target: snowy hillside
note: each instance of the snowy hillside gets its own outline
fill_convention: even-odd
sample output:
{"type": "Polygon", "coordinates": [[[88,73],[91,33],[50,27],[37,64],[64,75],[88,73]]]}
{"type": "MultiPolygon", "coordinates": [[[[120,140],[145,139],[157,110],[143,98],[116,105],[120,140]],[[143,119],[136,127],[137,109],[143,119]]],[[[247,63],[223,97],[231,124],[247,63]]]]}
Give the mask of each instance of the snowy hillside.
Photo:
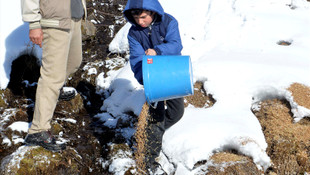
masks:
{"type": "MultiPolygon", "coordinates": [[[[199,174],[199,169],[194,169],[195,164],[200,161],[208,160],[214,153],[227,150],[235,150],[239,153],[250,157],[260,170],[265,171],[271,164],[270,157],[266,154],[267,143],[260,124],[251,109],[260,109],[259,101],[275,98],[287,100],[292,107],[291,111],[296,122],[310,115],[310,110],[297,104],[288,88],[292,83],[296,82],[310,86],[310,44],[310,3],[305,0],[196,0],[189,1],[172,0],[166,1],[160,0],[166,12],[171,14],[178,20],[184,48],[182,54],[191,56],[193,67],[194,80],[203,82],[204,90],[215,99],[216,103],[211,108],[196,108],[190,105],[185,109],[185,113],[182,119],[164,134],[163,147],[160,162],[168,174],[184,175],[199,174]]],[[[93,116],[101,121],[103,126],[114,129],[120,120],[129,121],[128,113],[132,113],[138,116],[145,101],[143,88],[135,79],[128,63],[121,69],[113,70],[113,60],[107,60],[104,65],[112,69],[106,73],[88,73],[96,76],[97,92],[111,92],[103,102],[100,113],[93,116]]],[[[28,48],[28,25],[21,23],[19,1],[11,1],[7,3],[10,8],[4,8],[1,4],[0,45],[0,64],[0,83],[1,89],[5,89],[9,81],[10,67],[13,60],[28,48]],[[15,14],[9,19],[3,19],[3,14],[15,14]]],[[[99,158],[102,167],[108,167],[110,173],[117,174],[123,174],[130,166],[134,166],[134,160],[127,157],[115,157],[110,164],[99,158]]],[[[111,52],[120,53],[128,53],[128,45],[126,37],[130,25],[126,24],[116,35],[109,48],[111,52]]],[[[125,138],[130,140],[136,130],[131,126],[118,131],[125,138]]],[[[12,125],[13,130],[27,131],[28,121],[18,125],[12,125]]],[[[22,147],[16,151],[24,153],[29,149],[22,147]]],[[[35,46],[35,54],[40,56],[41,50],[35,46]]],[[[23,142],[23,138],[17,138],[19,143],[23,142]]],[[[1,118],[6,119],[7,117],[4,112],[1,118]]]]}

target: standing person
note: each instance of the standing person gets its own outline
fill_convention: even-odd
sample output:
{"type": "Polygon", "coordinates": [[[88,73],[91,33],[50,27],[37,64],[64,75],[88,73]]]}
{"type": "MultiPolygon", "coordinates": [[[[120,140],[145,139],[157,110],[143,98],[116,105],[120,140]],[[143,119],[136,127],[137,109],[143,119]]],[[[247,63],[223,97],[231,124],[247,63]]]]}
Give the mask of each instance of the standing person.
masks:
{"type": "Polygon", "coordinates": [[[32,42],[42,47],[42,61],[36,94],[35,106],[33,120],[25,140],[26,145],[37,145],[52,151],[60,151],[65,148],[65,144],[56,144],[55,138],[50,134],[51,122],[58,99],[69,99],[75,96],[75,90],[66,94],[62,89],[66,80],[70,74],[74,73],[80,66],[82,59],[82,47],[81,20],[85,16],[86,18],[86,4],[85,0],[21,0],[22,16],[22,20],[29,23],[29,37],[32,42]]]}
{"type": "MultiPolygon", "coordinates": [[[[156,0],[128,0],[127,4],[123,12],[125,17],[132,25],[128,33],[128,37],[130,52],[130,60],[131,68],[134,73],[134,75],[138,82],[143,85],[142,68],[142,57],[145,55],[181,55],[182,45],[178,27],[178,23],[176,19],[169,14],[165,13],[160,3],[156,0]]],[[[152,173],[161,168],[159,164],[156,160],[161,150],[163,134],[167,129],[180,120],[184,112],[184,99],[182,98],[175,99],[158,102],[157,107],[153,108],[151,104],[149,111],[151,119],[148,123],[147,129],[146,154],[145,160],[147,169],[152,173]]]]}

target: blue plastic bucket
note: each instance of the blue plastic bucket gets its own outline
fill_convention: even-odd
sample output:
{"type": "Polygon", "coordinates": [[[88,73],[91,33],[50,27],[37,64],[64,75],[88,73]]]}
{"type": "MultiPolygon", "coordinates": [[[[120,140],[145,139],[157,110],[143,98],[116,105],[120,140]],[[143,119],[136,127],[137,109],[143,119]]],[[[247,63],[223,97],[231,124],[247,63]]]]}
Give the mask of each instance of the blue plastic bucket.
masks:
{"type": "Polygon", "coordinates": [[[160,101],[171,99],[178,98],[190,95],[193,95],[194,91],[193,86],[192,70],[192,66],[190,56],[144,56],[142,64],[144,88],[146,99],[149,104],[160,101]]]}

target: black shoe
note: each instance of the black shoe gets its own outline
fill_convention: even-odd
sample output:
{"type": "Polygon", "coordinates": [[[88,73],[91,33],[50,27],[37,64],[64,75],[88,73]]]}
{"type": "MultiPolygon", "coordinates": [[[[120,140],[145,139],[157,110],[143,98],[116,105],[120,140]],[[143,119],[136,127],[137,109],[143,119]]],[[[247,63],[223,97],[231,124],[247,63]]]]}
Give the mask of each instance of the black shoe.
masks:
{"type": "Polygon", "coordinates": [[[66,145],[64,144],[57,144],[55,139],[51,134],[49,131],[43,131],[41,132],[32,134],[28,134],[25,139],[25,144],[29,146],[41,146],[46,149],[54,152],[58,152],[65,149],[66,145]]]}
{"type": "Polygon", "coordinates": [[[59,96],[59,100],[68,101],[69,101],[75,97],[76,96],[76,92],[75,88],[71,87],[64,87],[62,88],[61,88],[59,96]]]}
{"type": "Polygon", "coordinates": [[[154,162],[150,165],[146,165],[148,166],[146,167],[150,175],[167,175],[167,173],[165,172],[160,164],[156,162],[154,162]]]}

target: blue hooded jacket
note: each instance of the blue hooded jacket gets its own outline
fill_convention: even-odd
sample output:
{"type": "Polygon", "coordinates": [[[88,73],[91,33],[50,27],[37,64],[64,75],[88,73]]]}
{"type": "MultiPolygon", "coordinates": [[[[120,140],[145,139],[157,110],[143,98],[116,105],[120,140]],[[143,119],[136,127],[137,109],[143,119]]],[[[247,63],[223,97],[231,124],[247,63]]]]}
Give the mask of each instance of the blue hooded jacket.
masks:
{"type": "Polygon", "coordinates": [[[142,69],[142,59],[145,54],[145,51],[150,48],[155,50],[158,55],[181,55],[181,51],[183,47],[181,41],[177,20],[172,16],[164,12],[162,7],[158,0],[128,0],[125,8],[123,13],[127,21],[129,21],[132,25],[129,31],[128,35],[128,39],[130,50],[130,60],[131,68],[134,73],[135,77],[141,85],[143,84],[142,69]],[[144,28],[137,24],[136,23],[130,12],[131,9],[141,9],[156,12],[156,16],[151,26],[144,28]]]}

